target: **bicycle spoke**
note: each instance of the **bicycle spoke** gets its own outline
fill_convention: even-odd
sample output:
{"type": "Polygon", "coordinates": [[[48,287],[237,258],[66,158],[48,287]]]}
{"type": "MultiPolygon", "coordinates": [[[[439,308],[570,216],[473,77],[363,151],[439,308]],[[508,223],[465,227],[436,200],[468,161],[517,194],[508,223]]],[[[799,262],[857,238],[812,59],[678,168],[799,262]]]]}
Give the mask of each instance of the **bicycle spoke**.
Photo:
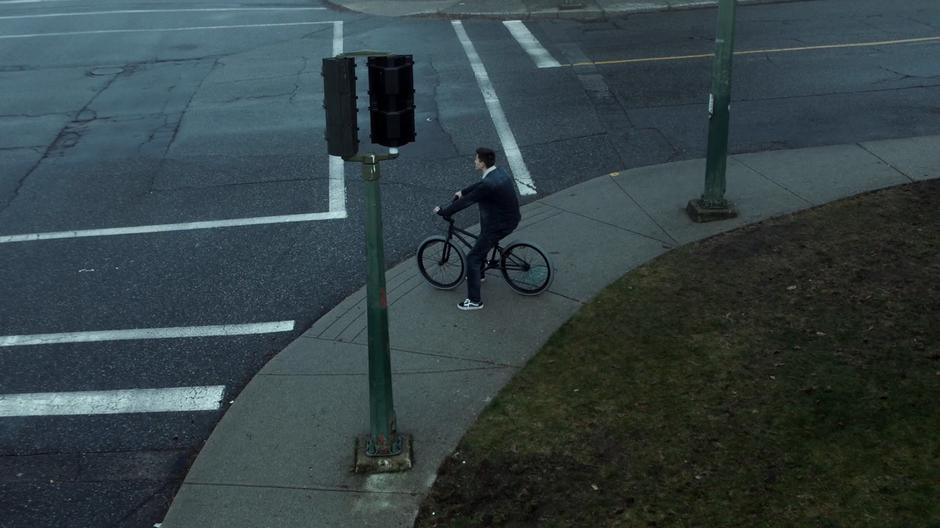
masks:
{"type": "Polygon", "coordinates": [[[421,274],[435,287],[443,289],[450,289],[457,286],[463,279],[464,260],[462,255],[457,248],[442,238],[433,238],[424,242],[419,249],[418,264],[421,274]]]}
{"type": "Polygon", "coordinates": [[[520,243],[510,247],[504,256],[503,267],[504,276],[511,286],[519,293],[530,295],[539,293],[548,287],[551,280],[551,268],[546,256],[538,248],[526,243],[520,243]]]}
{"type": "Polygon", "coordinates": [[[445,263],[443,264],[439,264],[436,266],[437,274],[441,281],[446,281],[449,276],[453,275],[448,271],[454,269],[459,269],[459,267],[453,264],[445,263]]]}

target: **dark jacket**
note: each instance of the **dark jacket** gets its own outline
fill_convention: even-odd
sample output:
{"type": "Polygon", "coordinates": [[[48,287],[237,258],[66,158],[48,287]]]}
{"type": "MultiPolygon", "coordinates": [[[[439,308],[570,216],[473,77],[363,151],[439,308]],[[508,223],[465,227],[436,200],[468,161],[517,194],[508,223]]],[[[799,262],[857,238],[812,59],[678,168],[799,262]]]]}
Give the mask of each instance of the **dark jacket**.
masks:
{"type": "Polygon", "coordinates": [[[501,168],[497,167],[484,178],[461,191],[462,197],[449,205],[441,208],[440,215],[447,217],[451,216],[475,203],[479,204],[481,232],[493,233],[510,232],[517,227],[521,219],[519,203],[513,179],[501,168]]]}

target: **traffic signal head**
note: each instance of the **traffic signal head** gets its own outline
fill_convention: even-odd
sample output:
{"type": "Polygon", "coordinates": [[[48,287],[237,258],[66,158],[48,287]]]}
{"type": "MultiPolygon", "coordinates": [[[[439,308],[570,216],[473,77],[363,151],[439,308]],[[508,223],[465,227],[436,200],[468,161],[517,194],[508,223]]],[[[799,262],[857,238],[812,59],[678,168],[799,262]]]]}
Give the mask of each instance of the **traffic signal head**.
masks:
{"type": "Polygon", "coordinates": [[[413,76],[413,59],[411,55],[368,56],[371,134],[372,143],[390,147],[398,147],[415,141],[414,89],[413,76]]]}
{"type": "Polygon", "coordinates": [[[358,154],[359,145],[357,121],[355,60],[349,56],[344,58],[324,58],[321,73],[324,79],[324,105],[326,116],[326,138],[329,154],[334,156],[349,157],[358,154]]]}

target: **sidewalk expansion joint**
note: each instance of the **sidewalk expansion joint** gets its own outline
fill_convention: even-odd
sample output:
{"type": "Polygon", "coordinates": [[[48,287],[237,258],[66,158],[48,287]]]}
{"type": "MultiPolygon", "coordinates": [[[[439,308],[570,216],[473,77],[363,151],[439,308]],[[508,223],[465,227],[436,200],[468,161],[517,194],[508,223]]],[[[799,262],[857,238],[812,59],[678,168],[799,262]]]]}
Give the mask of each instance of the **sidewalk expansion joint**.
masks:
{"type": "Polygon", "coordinates": [[[899,174],[908,179],[911,183],[915,183],[917,181],[909,175],[904,172],[897,167],[867,148],[860,142],[855,144],[866,152],[882,162],[883,163],[894,170],[899,174]]]}
{"type": "Polygon", "coordinates": [[[188,481],[183,483],[184,486],[221,487],[241,488],[250,489],[269,489],[299,491],[312,491],[346,493],[388,495],[415,496],[421,493],[420,491],[393,491],[371,490],[310,486],[261,485],[249,484],[223,483],[199,482],[188,481]]]}
{"type": "Polygon", "coordinates": [[[546,293],[574,302],[582,306],[587,305],[589,301],[585,301],[568,296],[550,289],[546,293]]]}
{"type": "MultiPolygon", "coordinates": [[[[392,346],[390,348],[391,351],[430,357],[457,360],[472,363],[477,363],[496,367],[520,369],[523,366],[491,360],[469,358],[432,352],[419,351],[392,346]]],[[[342,342],[332,339],[327,339],[316,337],[307,337],[307,339],[330,342],[342,342]]],[[[351,343],[362,348],[367,348],[367,344],[355,343],[351,343]]],[[[341,343],[350,344],[345,342],[341,343]]]]}
{"type": "MultiPolygon", "coordinates": [[[[663,232],[674,242],[671,242],[646,234],[608,222],[603,221],[580,213],[568,210],[562,207],[550,204],[545,204],[546,206],[554,208],[565,213],[571,214],[596,223],[604,225],[644,238],[668,245],[673,243],[678,244],[676,240],[663,229],[663,232]]],[[[617,185],[628,197],[633,198],[617,185]]],[[[649,214],[641,208],[641,209],[649,218],[649,214]]],[[[663,227],[656,224],[661,229],[663,227]]],[[[633,200],[635,204],[637,202],[633,200]]]]}
{"type": "Polygon", "coordinates": [[[553,208],[544,203],[540,203],[544,207],[543,211],[536,212],[533,216],[528,218],[518,227],[516,231],[521,231],[535,226],[561,215],[565,211],[562,211],[557,208],[553,208]]]}
{"type": "Polygon", "coordinates": [[[462,357],[438,353],[417,351],[403,348],[391,347],[392,351],[400,352],[417,355],[446,359],[450,359],[483,364],[490,365],[494,367],[520,369],[524,366],[520,365],[515,365],[492,360],[466,358],[462,357]]]}
{"type": "Polygon", "coordinates": [[[738,163],[757,174],[772,184],[778,187],[802,201],[806,203],[809,207],[813,207],[817,205],[781,183],[771,178],[757,169],[748,164],[735,155],[730,157],[737,163],[738,163]]]}
{"type": "MultiPolygon", "coordinates": [[[[656,220],[654,216],[648,211],[612,176],[608,175],[612,181],[622,193],[632,201],[637,208],[645,214],[647,218],[663,232],[672,242],[670,247],[666,247],[666,249],[673,249],[680,244],[678,240],[670,234],[666,228],[656,220]]],[[[652,239],[668,245],[669,242],[662,241],[655,238],[652,239]]]]}

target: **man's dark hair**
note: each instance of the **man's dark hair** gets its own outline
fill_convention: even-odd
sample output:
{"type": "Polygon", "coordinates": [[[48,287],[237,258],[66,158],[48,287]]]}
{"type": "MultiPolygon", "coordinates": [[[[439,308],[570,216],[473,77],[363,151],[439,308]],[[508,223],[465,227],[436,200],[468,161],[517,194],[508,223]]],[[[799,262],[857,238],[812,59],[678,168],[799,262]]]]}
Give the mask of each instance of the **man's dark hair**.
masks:
{"type": "Polygon", "coordinates": [[[476,155],[485,166],[489,168],[495,165],[496,157],[495,153],[492,149],[481,147],[476,149],[476,155]]]}

